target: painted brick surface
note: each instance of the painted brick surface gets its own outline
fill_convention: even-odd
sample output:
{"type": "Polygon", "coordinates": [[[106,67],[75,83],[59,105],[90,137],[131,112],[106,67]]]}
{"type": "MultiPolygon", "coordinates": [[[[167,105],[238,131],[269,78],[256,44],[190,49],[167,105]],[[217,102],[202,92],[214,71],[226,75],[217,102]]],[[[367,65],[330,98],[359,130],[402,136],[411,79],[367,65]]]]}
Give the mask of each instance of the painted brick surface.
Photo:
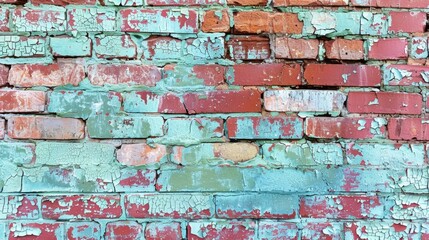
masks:
{"type": "Polygon", "coordinates": [[[0,239],[85,239],[98,240],[141,239],[332,239],[429,239],[429,143],[429,79],[428,0],[73,0],[0,0],[0,209],[0,239]]]}

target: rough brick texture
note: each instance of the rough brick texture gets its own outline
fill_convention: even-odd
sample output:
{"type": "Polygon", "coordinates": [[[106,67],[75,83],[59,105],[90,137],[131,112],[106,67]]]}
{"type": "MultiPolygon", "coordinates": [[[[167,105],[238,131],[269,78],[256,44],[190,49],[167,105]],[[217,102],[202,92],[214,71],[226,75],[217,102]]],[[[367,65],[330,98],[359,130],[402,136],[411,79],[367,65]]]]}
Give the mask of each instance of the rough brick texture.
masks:
{"type": "Polygon", "coordinates": [[[319,239],[429,239],[429,89],[429,35],[428,28],[429,0],[75,0],[0,0],[0,208],[0,239],[92,240],[165,239],[217,239],[221,240],[262,239],[308,240],[319,239]]]}

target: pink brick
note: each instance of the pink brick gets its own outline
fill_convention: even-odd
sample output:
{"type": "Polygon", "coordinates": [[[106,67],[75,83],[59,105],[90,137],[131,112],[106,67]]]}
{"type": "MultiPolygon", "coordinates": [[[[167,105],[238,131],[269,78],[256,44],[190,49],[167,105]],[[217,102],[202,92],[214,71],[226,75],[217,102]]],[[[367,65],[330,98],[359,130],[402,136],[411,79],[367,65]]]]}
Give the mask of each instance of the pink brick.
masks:
{"type": "Polygon", "coordinates": [[[246,86],[262,86],[266,85],[268,86],[275,85],[279,86],[300,85],[302,84],[301,79],[301,66],[298,64],[278,64],[275,63],[271,64],[237,64],[230,68],[230,71],[227,72],[227,82],[233,85],[246,86]]]}
{"type": "Polygon", "coordinates": [[[116,84],[126,84],[131,85],[135,84],[149,86],[155,86],[157,82],[161,80],[161,72],[156,66],[146,65],[119,64],[118,64],[97,64],[88,66],[88,77],[91,83],[95,85],[116,84]]]}
{"type": "Polygon", "coordinates": [[[39,91],[30,91],[8,90],[0,90],[0,112],[43,112],[45,108],[45,104],[46,98],[45,92],[39,91]]]}
{"type": "Polygon", "coordinates": [[[414,140],[412,139],[421,140],[429,140],[429,125],[428,123],[429,119],[421,118],[391,118],[388,123],[388,127],[389,139],[398,140],[414,140]]]}
{"type": "Polygon", "coordinates": [[[22,32],[39,31],[43,32],[58,31],[66,31],[66,21],[65,10],[62,11],[58,10],[41,10],[26,8],[18,8],[12,11],[12,19],[16,32],[22,32]]]}
{"type": "Polygon", "coordinates": [[[404,32],[409,33],[424,32],[426,27],[427,17],[426,13],[424,12],[414,12],[402,11],[400,12],[390,12],[389,15],[391,23],[388,29],[389,31],[396,32],[404,32]]]}
{"type": "Polygon", "coordinates": [[[260,60],[269,58],[271,51],[270,47],[269,38],[258,36],[232,36],[228,42],[227,40],[227,46],[229,50],[229,55],[231,59],[238,60],[260,60]]]}
{"type": "Polygon", "coordinates": [[[381,72],[379,66],[368,65],[346,64],[309,64],[305,66],[304,75],[305,80],[308,82],[308,85],[323,86],[376,86],[380,85],[381,81],[381,72]]]}
{"type": "Polygon", "coordinates": [[[297,59],[316,59],[318,55],[319,51],[319,40],[313,39],[298,39],[283,37],[277,37],[275,43],[275,52],[276,58],[297,59]]]}
{"type": "Polygon", "coordinates": [[[388,39],[381,39],[369,40],[368,59],[385,60],[406,59],[408,56],[408,43],[407,39],[401,38],[392,38],[388,39]]]}
{"type": "Polygon", "coordinates": [[[6,85],[8,82],[9,69],[8,67],[4,65],[0,65],[0,87],[6,85]]]}
{"type": "Polygon", "coordinates": [[[161,160],[165,158],[167,154],[166,146],[156,144],[152,146],[142,143],[140,144],[123,144],[117,152],[117,158],[120,163],[124,165],[131,166],[141,166],[153,164],[161,163],[161,160]]]}
{"type": "Polygon", "coordinates": [[[165,239],[182,239],[182,234],[181,227],[180,223],[172,222],[173,223],[152,222],[154,223],[149,223],[146,225],[145,232],[145,239],[148,240],[157,240],[161,237],[165,239]]]}
{"type": "Polygon", "coordinates": [[[6,32],[10,31],[9,24],[9,13],[10,13],[9,9],[3,8],[1,8],[0,11],[0,32],[6,32]]]}

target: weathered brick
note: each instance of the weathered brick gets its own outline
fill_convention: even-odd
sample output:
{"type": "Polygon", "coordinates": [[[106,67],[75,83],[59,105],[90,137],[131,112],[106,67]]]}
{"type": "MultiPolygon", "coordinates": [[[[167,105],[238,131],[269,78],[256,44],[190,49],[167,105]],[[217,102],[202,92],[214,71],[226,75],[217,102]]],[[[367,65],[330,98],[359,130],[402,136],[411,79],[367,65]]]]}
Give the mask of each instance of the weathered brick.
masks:
{"type": "Polygon", "coordinates": [[[352,34],[356,35],[361,33],[361,28],[359,23],[362,17],[362,12],[348,12],[346,13],[329,11],[331,12],[321,12],[312,11],[308,12],[298,12],[299,19],[303,20],[304,25],[302,31],[303,35],[338,36],[343,36],[347,35],[352,34]]]}
{"type": "Polygon", "coordinates": [[[34,219],[38,219],[40,214],[38,206],[39,201],[36,196],[26,195],[24,196],[16,195],[14,196],[4,196],[0,198],[0,206],[2,206],[2,211],[0,214],[0,219],[8,220],[13,219],[25,220],[34,219]]]}
{"type": "Polygon", "coordinates": [[[227,4],[230,5],[248,6],[258,6],[267,5],[268,1],[266,0],[227,0],[227,4]]]}
{"type": "Polygon", "coordinates": [[[53,223],[51,222],[48,223],[40,221],[38,222],[13,222],[9,223],[8,229],[9,239],[32,239],[36,238],[45,239],[57,239],[58,236],[65,236],[65,228],[64,223],[60,222],[53,223]]]}
{"type": "Polygon", "coordinates": [[[298,139],[302,138],[303,134],[303,123],[302,119],[295,117],[231,117],[227,119],[226,125],[228,130],[228,137],[234,139],[298,139]]]}
{"type": "Polygon", "coordinates": [[[4,119],[0,119],[0,139],[3,139],[5,135],[5,121],[4,119]]]}
{"type": "Polygon", "coordinates": [[[162,129],[164,121],[162,117],[158,116],[148,116],[136,115],[126,116],[117,115],[119,116],[111,115],[96,115],[88,118],[87,125],[88,133],[91,138],[146,138],[152,136],[163,136],[163,129],[162,129]]]}
{"type": "Polygon", "coordinates": [[[85,127],[84,122],[78,119],[72,119],[51,117],[33,116],[14,116],[8,119],[8,137],[16,139],[57,139],[61,140],[68,139],[80,139],[84,138],[84,129],[85,127]]]}
{"type": "Polygon", "coordinates": [[[35,160],[36,160],[35,155],[35,145],[31,143],[27,143],[7,142],[2,142],[4,143],[0,143],[0,162],[11,162],[17,164],[27,165],[30,164],[34,164],[35,160]]]}
{"type": "Polygon", "coordinates": [[[88,78],[92,84],[96,85],[117,84],[140,85],[151,86],[155,86],[157,82],[161,80],[161,72],[156,66],[148,65],[119,64],[94,64],[88,66],[88,78]]]}
{"type": "Polygon", "coordinates": [[[297,59],[317,59],[319,52],[319,40],[315,39],[297,39],[286,37],[276,37],[275,42],[275,54],[276,58],[297,59]]]}
{"type": "Polygon", "coordinates": [[[206,113],[223,113],[246,112],[259,112],[261,109],[261,98],[259,90],[222,91],[224,90],[220,90],[218,91],[213,91],[202,93],[188,93],[183,96],[184,100],[185,106],[189,114],[206,113]]]}
{"type": "Polygon", "coordinates": [[[0,11],[0,32],[8,32],[10,31],[9,22],[9,16],[10,12],[9,9],[3,8],[1,8],[0,11]]]}
{"type": "Polygon", "coordinates": [[[142,42],[143,50],[143,59],[150,60],[168,60],[172,61],[181,59],[182,55],[182,41],[178,39],[169,37],[157,36],[152,36],[142,42]]]}
{"type": "Polygon", "coordinates": [[[363,35],[368,35],[375,36],[384,35],[388,33],[388,25],[389,21],[387,15],[381,13],[363,12],[360,24],[361,23],[360,27],[361,27],[360,33],[363,35]]]}
{"type": "Polygon", "coordinates": [[[302,33],[303,25],[297,14],[291,13],[276,13],[272,15],[272,18],[273,32],[279,34],[300,34],[302,33]]]}
{"type": "Polygon", "coordinates": [[[144,235],[143,231],[144,231],[142,225],[134,221],[119,221],[117,222],[111,222],[107,223],[105,232],[104,239],[108,240],[125,239],[142,239],[144,235]]]}
{"type": "Polygon", "coordinates": [[[266,240],[269,239],[281,239],[298,240],[299,233],[297,225],[295,223],[285,222],[280,222],[272,221],[260,220],[259,223],[258,230],[259,238],[266,240]]]}
{"type": "Polygon", "coordinates": [[[273,5],[277,7],[282,6],[347,6],[349,1],[350,0],[275,0],[273,5]]]}
{"type": "Polygon", "coordinates": [[[100,2],[102,5],[113,6],[142,6],[143,4],[143,0],[100,0],[100,2]]]}
{"type": "Polygon", "coordinates": [[[88,32],[111,31],[116,31],[116,12],[114,9],[106,8],[78,8],[74,9],[67,9],[67,30],[71,31],[88,32]]]}
{"type": "Polygon", "coordinates": [[[172,93],[168,93],[163,95],[158,95],[152,92],[146,91],[139,92],[133,92],[124,94],[124,110],[127,112],[150,112],[157,113],[155,112],[164,113],[185,113],[187,112],[184,105],[183,100],[178,96],[172,93]]]}
{"type": "Polygon", "coordinates": [[[232,85],[249,86],[267,85],[268,86],[275,85],[282,86],[297,85],[301,85],[301,66],[298,64],[274,64],[238,64],[230,67],[226,73],[227,82],[232,85]]]}
{"type": "Polygon", "coordinates": [[[425,195],[413,194],[395,194],[387,197],[387,206],[389,207],[388,216],[394,219],[402,220],[406,220],[423,219],[429,214],[429,205],[427,199],[425,195]]]}
{"type": "Polygon", "coordinates": [[[409,11],[404,12],[394,11],[389,13],[389,17],[390,23],[388,30],[392,32],[424,32],[425,30],[426,25],[427,21],[427,17],[426,13],[422,12],[407,12],[409,11]]]}
{"type": "Polygon", "coordinates": [[[187,239],[191,240],[212,239],[256,239],[256,223],[254,222],[234,221],[236,222],[189,222],[187,226],[187,239]]]}
{"type": "Polygon", "coordinates": [[[191,62],[197,60],[204,60],[221,59],[225,57],[225,52],[224,45],[225,45],[223,37],[215,36],[210,36],[208,37],[200,37],[193,39],[188,39],[184,41],[184,46],[182,52],[183,55],[182,60],[191,62]]]}
{"type": "Polygon", "coordinates": [[[204,65],[196,65],[192,66],[168,64],[169,65],[164,66],[163,73],[163,77],[162,81],[169,86],[178,88],[201,87],[201,85],[206,86],[216,86],[224,83],[225,79],[225,75],[226,67],[219,65],[212,64],[204,65]]]}
{"type": "Polygon", "coordinates": [[[121,216],[122,212],[119,195],[74,195],[70,196],[53,196],[43,197],[41,208],[43,218],[48,219],[59,219],[63,220],[72,219],[103,219],[118,218],[121,216]]]}
{"type": "Polygon", "coordinates": [[[84,222],[78,221],[76,222],[67,222],[66,225],[66,238],[70,240],[89,239],[100,239],[101,237],[101,227],[99,223],[92,221],[94,222],[84,222]]]}
{"type": "Polygon", "coordinates": [[[228,32],[230,29],[230,23],[229,14],[226,8],[225,10],[210,10],[205,12],[203,16],[202,22],[201,29],[204,32],[228,32]]]}
{"type": "Polygon", "coordinates": [[[367,65],[345,64],[341,65],[335,64],[309,64],[305,66],[304,77],[309,85],[322,86],[376,86],[380,85],[381,81],[381,74],[379,66],[367,65]]]}
{"type": "Polygon", "coordinates": [[[350,236],[355,239],[384,239],[388,238],[399,239],[418,239],[420,227],[417,223],[403,222],[382,221],[362,222],[348,222],[344,224],[344,229],[345,235],[350,236]]]}
{"type": "Polygon", "coordinates": [[[14,36],[0,36],[0,57],[41,57],[45,56],[46,52],[46,41],[44,38],[35,36],[36,37],[14,36]]]}
{"type": "Polygon", "coordinates": [[[35,5],[43,4],[58,5],[62,6],[71,5],[94,5],[96,4],[96,0],[30,0],[31,3],[35,5]]]}
{"type": "Polygon", "coordinates": [[[156,174],[156,170],[143,169],[129,168],[125,168],[121,170],[120,177],[115,180],[114,183],[116,191],[121,192],[154,192],[155,190],[156,174]]]}
{"type": "Polygon", "coordinates": [[[8,84],[9,69],[8,67],[4,65],[0,65],[0,87],[1,87],[8,84]]]}
{"type": "Polygon", "coordinates": [[[216,215],[219,218],[261,218],[292,219],[298,214],[298,204],[299,200],[297,196],[292,196],[277,194],[244,194],[242,195],[215,195],[216,215]]]}
{"type": "Polygon", "coordinates": [[[52,87],[53,86],[58,86],[70,84],[75,86],[79,84],[85,77],[85,71],[83,66],[79,64],[67,63],[55,63],[47,65],[37,64],[15,65],[13,64],[9,72],[9,84],[14,86],[21,87],[46,86],[52,87]]]}
{"type": "Polygon", "coordinates": [[[198,13],[194,10],[190,10],[183,12],[179,9],[170,10],[166,9],[161,10],[159,9],[132,9],[120,9],[119,14],[120,29],[124,32],[139,32],[162,33],[194,33],[198,31],[198,13]]]}
{"type": "Polygon", "coordinates": [[[231,39],[227,41],[227,46],[229,50],[229,55],[231,59],[238,60],[260,60],[269,58],[271,53],[269,39],[265,37],[257,36],[238,36],[236,35],[229,38],[231,39]]]}
{"type": "Polygon", "coordinates": [[[324,45],[326,52],[326,56],[328,59],[349,60],[360,60],[364,58],[364,52],[363,41],[361,40],[353,40],[343,39],[337,38],[337,39],[325,42],[324,45]]]}
{"type": "Polygon", "coordinates": [[[428,4],[425,0],[415,0],[411,1],[407,0],[350,0],[352,6],[356,6],[377,7],[381,7],[402,8],[427,8],[428,4]]]}
{"type": "Polygon", "coordinates": [[[214,215],[214,209],[213,198],[207,194],[139,194],[141,195],[134,194],[132,195],[126,195],[125,200],[125,209],[127,217],[136,218],[181,218],[192,219],[209,218],[214,215]],[[165,204],[169,204],[170,208],[164,208],[165,204]]]}
{"type": "Polygon", "coordinates": [[[412,86],[425,85],[429,84],[429,66],[400,65],[386,65],[384,68],[384,72],[383,77],[385,85],[400,86],[412,86]]]}
{"type": "Polygon", "coordinates": [[[15,31],[20,32],[27,32],[36,31],[45,32],[66,31],[66,22],[65,9],[57,10],[41,10],[26,8],[17,8],[12,11],[12,20],[14,27],[15,31]]]}
{"type": "Polygon", "coordinates": [[[421,140],[429,140],[429,123],[427,119],[423,118],[391,118],[389,120],[388,127],[389,139],[400,140],[414,140],[412,139],[421,140]]]}
{"type": "Polygon", "coordinates": [[[426,37],[414,37],[409,41],[411,42],[410,57],[416,59],[424,59],[428,57],[429,56],[428,51],[428,38],[426,37]]]}
{"type": "Polygon", "coordinates": [[[45,108],[45,92],[39,91],[31,91],[9,90],[0,90],[0,112],[43,112],[45,108]]]}
{"type": "Polygon", "coordinates": [[[273,13],[262,11],[242,11],[234,14],[234,28],[235,32],[244,33],[272,33],[295,34],[300,34],[302,29],[302,23],[298,20],[297,14],[291,13],[273,13]]]}
{"type": "Polygon", "coordinates": [[[401,38],[392,38],[390,39],[371,39],[367,40],[368,50],[368,59],[386,60],[405,59],[408,57],[408,43],[407,39],[401,38]]]}
{"type": "Polygon", "coordinates": [[[317,138],[337,138],[360,139],[383,138],[385,134],[387,121],[383,118],[355,117],[339,118],[320,117],[316,118],[307,118],[306,121],[305,134],[310,137],[317,138]]]}
{"type": "Polygon", "coordinates": [[[137,47],[136,45],[129,35],[123,35],[121,36],[104,36],[96,37],[95,42],[94,49],[97,57],[110,59],[113,58],[117,58],[132,59],[136,58],[137,52],[137,47]]]}
{"type": "Polygon", "coordinates": [[[177,222],[166,223],[158,222],[151,222],[146,225],[145,232],[145,239],[148,240],[156,240],[160,238],[160,236],[161,236],[166,239],[181,239],[182,237],[181,225],[177,222]]]}
{"type": "Polygon", "coordinates": [[[101,114],[113,114],[117,113],[120,109],[121,103],[121,99],[119,95],[113,92],[101,92],[79,91],[54,91],[49,94],[48,108],[48,112],[55,113],[62,117],[66,117],[81,118],[86,119],[91,116],[101,114]]]}
{"type": "Polygon", "coordinates": [[[151,165],[166,162],[167,155],[167,151],[166,146],[162,145],[158,145],[156,144],[152,146],[143,143],[141,144],[123,144],[117,152],[117,159],[121,164],[129,166],[136,166],[151,165]]]}
{"type": "Polygon", "coordinates": [[[306,223],[303,227],[301,235],[301,239],[303,240],[322,239],[342,239],[343,225],[342,223],[334,222],[335,221],[331,221],[329,222],[312,222],[306,223]]]}
{"type": "Polygon", "coordinates": [[[92,42],[90,38],[83,36],[77,37],[61,36],[56,37],[51,37],[49,42],[51,50],[53,55],[57,57],[84,57],[91,56],[92,46],[92,42]]]}

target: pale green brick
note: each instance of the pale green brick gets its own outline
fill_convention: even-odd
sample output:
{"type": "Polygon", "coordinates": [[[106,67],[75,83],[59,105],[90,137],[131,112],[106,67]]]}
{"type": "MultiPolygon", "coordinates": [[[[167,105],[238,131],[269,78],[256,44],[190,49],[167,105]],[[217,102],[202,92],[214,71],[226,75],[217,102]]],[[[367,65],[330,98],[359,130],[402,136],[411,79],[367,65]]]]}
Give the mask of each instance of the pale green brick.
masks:
{"type": "Polygon", "coordinates": [[[9,162],[17,164],[30,164],[34,162],[35,158],[35,145],[30,143],[7,143],[3,142],[5,143],[0,143],[0,162],[9,162]]]}
{"type": "Polygon", "coordinates": [[[50,45],[52,52],[53,56],[63,56],[72,57],[87,56],[91,56],[91,40],[85,36],[75,37],[61,36],[59,37],[54,37],[50,38],[50,45]]]}

